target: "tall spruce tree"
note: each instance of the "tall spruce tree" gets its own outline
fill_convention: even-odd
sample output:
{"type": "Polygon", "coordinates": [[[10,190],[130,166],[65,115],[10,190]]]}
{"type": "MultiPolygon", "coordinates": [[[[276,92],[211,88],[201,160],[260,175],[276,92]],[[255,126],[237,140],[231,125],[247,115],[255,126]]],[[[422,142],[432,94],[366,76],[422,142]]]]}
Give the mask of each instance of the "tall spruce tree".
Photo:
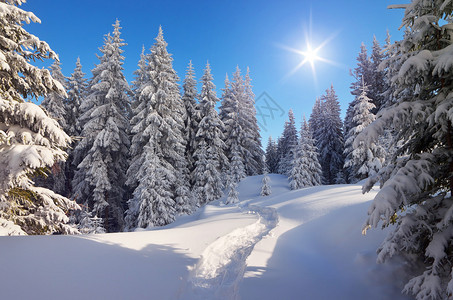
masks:
{"type": "Polygon", "coordinates": [[[312,113],[310,115],[309,122],[308,122],[310,130],[311,130],[313,138],[315,142],[315,146],[316,146],[318,150],[320,150],[319,146],[320,144],[321,126],[323,119],[322,109],[321,104],[321,100],[318,96],[318,98],[316,98],[315,103],[312,109],[312,113]]]}
{"type": "Polygon", "coordinates": [[[300,136],[297,147],[294,153],[294,161],[290,176],[290,186],[293,190],[305,187],[316,186],[321,184],[322,170],[318,160],[318,152],[315,146],[315,142],[312,138],[311,132],[305,119],[305,117],[301,127],[300,136]]]}
{"type": "Polygon", "coordinates": [[[353,108],[353,122],[358,125],[350,129],[346,137],[344,155],[345,153],[345,168],[349,168],[349,181],[353,183],[374,175],[381,169],[384,159],[384,149],[375,143],[367,144],[363,142],[359,142],[354,145],[355,138],[369,125],[375,120],[375,115],[371,112],[375,106],[367,95],[367,88],[363,82],[362,93],[357,98],[356,104],[353,108]]]}
{"type": "Polygon", "coordinates": [[[260,128],[259,128],[256,116],[255,101],[255,96],[252,89],[251,79],[249,67],[248,66],[244,81],[244,90],[245,94],[243,106],[241,108],[239,112],[244,113],[244,117],[247,121],[248,126],[244,127],[244,143],[249,149],[251,156],[251,160],[245,165],[247,176],[262,174],[264,171],[263,157],[264,153],[261,142],[260,128]]]}
{"type": "Polygon", "coordinates": [[[132,127],[131,164],[127,172],[127,184],[134,190],[133,197],[128,202],[128,209],[126,215],[126,228],[157,226],[168,224],[172,222],[178,213],[187,213],[192,209],[189,191],[187,164],[184,154],[186,147],[184,135],[184,121],[185,109],[181,99],[178,83],[179,79],[172,65],[173,60],[167,50],[167,44],[164,39],[161,26],[159,32],[148,59],[148,73],[140,91],[132,120],[132,127]],[[154,180],[151,176],[158,176],[159,180],[154,180]],[[159,164],[153,166],[157,159],[159,164]],[[154,200],[147,197],[151,194],[154,200]],[[144,209],[153,212],[148,214],[144,209]]]}
{"type": "Polygon", "coordinates": [[[340,118],[340,105],[333,86],[331,86],[321,98],[321,112],[322,120],[318,126],[317,147],[319,149],[320,155],[319,161],[322,167],[324,184],[334,184],[340,181],[338,175],[343,170],[344,160],[343,154],[344,148],[344,141],[342,129],[343,128],[343,124],[340,118]]]}
{"type": "Polygon", "coordinates": [[[352,95],[357,96],[361,94],[362,80],[365,82],[365,85],[369,86],[372,80],[371,63],[370,59],[368,56],[367,49],[364,43],[362,42],[359,53],[357,57],[357,65],[352,72],[350,70],[350,74],[355,80],[350,87],[352,95]]]}
{"type": "Polygon", "coordinates": [[[451,27],[452,7],[449,2],[438,0],[433,1],[413,0],[410,4],[399,5],[405,9],[402,25],[407,29],[403,39],[393,45],[391,50],[392,56],[384,63],[394,75],[391,80],[395,102],[380,112],[375,122],[366,128],[356,141],[375,142],[388,126],[392,126],[397,134],[396,138],[402,141],[400,152],[401,156],[392,158],[387,167],[365,184],[364,191],[369,191],[376,182],[380,180],[381,188],[371,205],[364,230],[377,226],[380,222],[384,226],[395,225],[378,251],[378,261],[382,262],[396,255],[407,257],[407,266],[420,265],[424,267],[415,269],[418,274],[405,285],[404,292],[412,294],[418,299],[448,299],[453,293],[453,284],[451,263],[453,255],[453,232],[452,211],[453,166],[452,153],[453,148],[452,109],[453,75],[451,68],[453,61],[451,53],[452,35],[451,27]]]}
{"type": "MultiPolygon", "coordinates": [[[[66,128],[66,113],[64,105],[65,96],[57,92],[51,92],[45,96],[41,104],[46,110],[52,118],[56,119],[62,128],[66,128]]],[[[61,85],[63,89],[67,89],[65,77],[62,73],[61,69],[61,65],[59,61],[55,60],[53,64],[52,64],[50,68],[52,77],[61,85]]]]}
{"type": "Polygon", "coordinates": [[[201,80],[202,84],[202,88],[200,98],[200,105],[201,119],[197,133],[197,148],[194,155],[195,159],[195,168],[192,174],[194,181],[194,195],[198,201],[198,205],[200,206],[222,197],[222,190],[223,186],[221,176],[222,166],[228,165],[228,160],[224,153],[225,145],[223,141],[223,130],[224,125],[215,109],[218,99],[215,92],[215,87],[209,63],[208,62],[201,80]]]}
{"type": "Polygon", "coordinates": [[[354,115],[353,107],[357,104],[357,97],[361,94],[363,82],[368,87],[373,84],[375,80],[373,76],[375,75],[372,70],[373,64],[368,56],[366,47],[364,43],[361,43],[360,51],[357,57],[357,65],[354,71],[350,71],[350,74],[354,79],[350,87],[351,93],[354,97],[353,101],[348,105],[346,112],[344,124],[344,132],[347,134],[352,128],[358,125],[353,121],[354,115]]]}
{"type": "MultiPolygon", "coordinates": [[[[138,64],[138,69],[133,72],[134,76],[134,80],[132,81],[132,85],[131,90],[133,94],[132,111],[133,116],[134,116],[138,106],[140,102],[140,96],[141,92],[145,86],[146,82],[148,82],[149,78],[149,67],[147,62],[149,57],[145,53],[145,48],[146,47],[142,46],[142,50],[138,64]]],[[[132,116],[131,119],[132,122],[132,116]]]]}
{"type": "Polygon", "coordinates": [[[74,194],[78,201],[87,205],[94,214],[104,219],[104,226],[108,232],[121,231],[124,225],[124,201],[126,173],[128,164],[129,138],[129,122],[127,118],[130,102],[129,97],[130,89],[123,73],[123,51],[121,47],[126,45],[120,37],[120,27],[118,19],[114,25],[113,35],[108,34],[101,49],[100,63],[92,71],[93,77],[90,84],[89,94],[83,104],[81,109],[85,108],[85,112],[81,117],[84,126],[82,132],[83,138],[75,149],[75,156],[82,158],[74,178],[74,194]]]}
{"type": "Polygon", "coordinates": [[[68,135],[75,137],[72,142],[71,147],[68,151],[68,158],[65,167],[66,186],[65,188],[67,195],[73,195],[72,187],[71,183],[73,179],[78,164],[80,160],[76,163],[74,160],[74,150],[77,145],[78,144],[82,128],[80,122],[81,111],[80,110],[81,105],[86,96],[88,88],[87,79],[85,79],[85,74],[82,70],[82,66],[80,62],[80,58],[77,58],[76,66],[71,76],[67,78],[66,86],[67,86],[67,96],[65,100],[64,106],[66,114],[66,127],[64,128],[68,135]]]}
{"type": "Polygon", "coordinates": [[[244,149],[244,144],[243,142],[246,134],[240,123],[240,114],[239,97],[234,93],[233,93],[227,76],[226,75],[225,84],[225,88],[223,89],[222,100],[219,110],[219,116],[223,124],[223,138],[225,145],[225,154],[229,160],[229,165],[227,166],[227,170],[221,170],[225,174],[229,174],[234,183],[238,182],[246,175],[244,154],[245,152],[249,153],[248,149],[244,149]]]}
{"type": "Polygon", "coordinates": [[[58,59],[56,53],[52,51],[48,44],[25,30],[22,24],[41,21],[32,13],[24,11],[18,7],[23,1],[9,1],[1,0],[0,5],[0,42],[0,65],[1,71],[0,92],[0,162],[2,169],[0,176],[0,226],[5,227],[8,234],[47,234],[56,232],[65,233],[78,232],[74,228],[66,224],[69,220],[66,214],[70,209],[79,209],[78,204],[47,189],[35,187],[30,177],[39,173],[43,173],[57,161],[66,159],[66,154],[64,150],[71,141],[57,122],[38,106],[30,102],[25,102],[24,98],[40,97],[55,92],[64,98],[65,94],[62,84],[53,78],[48,69],[42,69],[32,65],[31,61],[47,59],[58,59]]]}
{"type": "Polygon", "coordinates": [[[379,43],[374,35],[372,47],[372,52],[370,58],[370,70],[371,74],[370,76],[368,95],[375,107],[371,112],[375,114],[379,111],[384,103],[384,93],[387,87],[385,77],[385,71],[379,67],[383,61],[385,56],[379,43]]]}
{"type": "Polygon", "coordinates": [[[82,66],[80,62],[80,58],[77,58],[76,66],[73,72],[69,78],[67,78],[67,87],[68,91],[67,93],[68,97],[67,97],[65,102],[66,120],[66,124],[65,131],[71,136],[80,136],[82,128],[79,123],[80,115],[80,109],[82,102],[86,96],[87,91],[88,87],[87,81],[85,78],[85,74],[82,70],[82,66]]]}
{"type": "MultiPolygon", "coordinates": [[[[184,78],[182,100],[185,107],[185,126],[184,130],[186,142],[185,156],[187,159],[187,166],[189,173],[192,173],[195,168],[195,160],[194,155],[196,148],[196,135],[199,123],[201,119],[200,112],[197,101],[198,97],[197,88],[197,84],[193,67],[191,60],[188,65],[185,80],[184,78]]],[[[193,181],[191,178],[190,183],[193,188],[193,181]]]]}
{"type": "MultiPolygon", "coordinates": [[[[162,160],[157,156],[155,144],[151,142],[145,148],[145,158],[139,172],[141,179],[137,187],[134,191],[134,198],[141,200],[134,204],[138,205],[137,227],[147,228],[157,226],[162,226],[170,223],[174,221],[176,214],[176,203],[174,195],[171,189],[171,180],[174,176],[167,167],[162,166],[162,160]]],[[[159,134],[156,127],[153,134],[159,134]]],[[[157,115],[152,117],[158,119],[157,115]]]]}
{"type": "Polygon", "coordinates": [[[283,133],[278,146],[279,156],[279,160],[278,173],[285,175],[290,176],[291,170],[293,165],[294,157],[294,153],[296,149],[297,145],[298,137],[293,111],[290,109],[288,113],[288,121],[285,122],[283,133]]]}
{"type": "Polygon", "coordinates": [[[264,153],[261,147],[261,139],[258,125],[256,117],[256,111],[254,105],[254,96],[251,83],[251,78],[248,69],[245,80],[241,75],[241,71],[238,66],[233,74],[233,78],[231,82],[231,96],[237,103],[239,119],[239,124],[242,128],[241,147],[242,155],[247,175],[252,175],[261,174],[263,170],[263,164],[262,157],[264,153]]]}
{"type": "MultiPolygon", "coordinates": [[[[60,161],[55,163],[51,168],[51,172],[44,182],[37,178],[35,179],[37,184],[50,189],[55,192],[64,196],[68,196],[66,181],[65,162],[60,161]]],[[[64,104],[65,96],[56,92],[52,92],[45,96],[41,104],[49,114],[53,118],[58,121],[59,125],[64,129],[67,127],[66,118],[66,112],[64,104]]],[[[52,77],[66,90],[67,89],[65,77],[62,73],[59,60],[55,60],[50,68],[52,77]]]]}
{"type": "Polygon", "coordinates": [[[265,166],[269,173],[277,173],[278,171],[278,163],[279,163],[278,159],[277,146],[275,142],[272,138],[273,137],[269,136],[268,143],[266,148],[265,159],[265,166]]]}

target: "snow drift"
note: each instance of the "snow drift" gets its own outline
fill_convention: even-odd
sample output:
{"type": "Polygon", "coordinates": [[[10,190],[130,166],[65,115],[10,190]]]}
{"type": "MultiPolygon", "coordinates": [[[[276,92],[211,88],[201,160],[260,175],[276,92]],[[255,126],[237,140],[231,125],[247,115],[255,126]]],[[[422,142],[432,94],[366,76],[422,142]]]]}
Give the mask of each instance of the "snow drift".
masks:
{"type": "Polygon", "coordinates": [[[180,217],[170,225],[152,230],[123,233],[77,236],[54,236],[0,237],[2,247],[0,281],[1,294],[4,299],[211,299],[407,299],[399,293],[407,279],[401,270],[402,262],[395,262],[391,265],[377,265],[375,252],[386,233],[376,229],[363,236],[361,231],[369,204],[375,193],[361,195],[361,185],[344,185],[322,186],[291,191],[286,176],[269,174],[272,196],[260,197],[262,175],[246,178],[238,186],[240,203],[226,206],[221,199],[205,206],[192,215],[180,217]]]}

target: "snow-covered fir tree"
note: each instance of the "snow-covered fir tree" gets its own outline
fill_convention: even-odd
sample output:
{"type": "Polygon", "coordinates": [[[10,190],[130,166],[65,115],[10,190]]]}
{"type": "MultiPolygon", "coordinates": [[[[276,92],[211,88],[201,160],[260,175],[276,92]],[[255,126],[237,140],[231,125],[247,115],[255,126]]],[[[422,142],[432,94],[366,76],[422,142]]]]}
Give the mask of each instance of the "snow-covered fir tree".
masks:
{"type": "Polygon", "coordinates": [[[149,67],[147,62],[148,60],[147,54],[145,54],[145,48],[143,45],[142,50],[138,64],[138,69],[133,72],[134,76],[132,83],[131,89],[133,94],[133,101],[131,105],[134,114],[135,110],[136,112],[137,107],[140,103],[140,99],[141,92],[145,86],[145,83],[149,81],[149,67]]]}
{"type": "Polygon", "coordinates": [[[225,84],[225,88],[223,89],[222,100],[219,110],[219,116],[223,124],[223,138],[225,145],[225,153],[230,163],[224,167],[228,170],[221,170],[225,174],[230,174],[234,182],[236,183],[246,176],[245,169],[245,153],[250,154],[249,150],[245,148],[243,143],[246,133],[240,124],[240,115],[239,98],[237,94],[232,91],[228,77],[226,75],[225,84]]]}
{"type": "Polygon", "coordinates": [[[113,35],[108,34],[101,49],[100,63],[92,71],[93,77],[90,84],[89,94],[81,107],[85,111],[81,118],[84,124],[82,134],[83,138],[75,149],[74,157],[80,160],[73,182],[74,190],[74,197],[81,203],[87,205],[94,214],[104,219],[104,227],[108,232],[121,231],[124,226],[124,201],[126,173],[128,164],[129,140],[129,121],[127,117],[130,104],[129,95],[131,91],[123,73],[123,50],[121,49],[125,44],[120,35],[120,27],[118,19],[114,25],[113,35]]]}
{"type": "Polygon", "coordinates": [[[294,152],[294,160],[290,175],[290,186],[293,190],[305,187],[316,186],[321,184],[322,171],[318,159],[318,152],[315,146],[315,141],[313,140],[311,132],[305,119],[305,117],[301,127],[300,137],[295,151],[294,152]]]}
{"type": "MultiPolygon", "coordinates": [[[[185,122],[185,126],[184,130],[186,142],[185,156],[187,159],[187,166],[189,173],[192,173],[195,167],[195,160],[194,155],[196,148],[196,135],[199,123],[201,119],[200,113],[197,101],[198,97],[197,88],[197,82],[195,78],[195,74],[191,60],[188,65],[186,74],[183,85],[183,91],[182,100],[185,107],[185,111],[186,113],[184,118],[185,122]]],[[[191,185],[193,185],[193,181],[191,181],[191,185]]]]}
{"type": "Polygon", "coordinates": [[[296,149],[298,138],[294,115],[292,110],[290,109],[288,113],[288,121],[286,121],[282,135],[278,145],[278,152],[279,160],[278,173],[285,175],[290,176],[291,170],[293,165],[294,157],[294,153],[296,149]]]}
{"type": "MultiPolygon", "coordinates": [[[[245,149],[242,148],[242,139],[243,131],[241,126],[239,123],[239,102],[238,98],[243,94],[236,95],[238,94],[232,90],[231,83],[228,76],[226,74],[224,82],[224,87],[222,90],[221,103],[219,107],[219,117],[223,124],[223,140],[225,144],[225,154],[229,160],[231,160],[232,150],[233,145],[239,144],[241,148],[241,155],[243,158],[245,149]],[[238,136],[236,131],[233,135],[233,130],[237,131],[238,128],[240,135],[238,136]]],[[[229,165],[225,166],[226,170],[222,170],[223,173],[228,173],[229,165]]],[[[242,87],[241,85],[238,86],[242,87]]]]}
{"type": "Polygon", "coordinates": [[[267,172],[266,171],[268,170],[266,170],[263,176],[262,183],[262,188],[260,194],[262,196],[267,196],[271,194],[270,178],[269,177],[267,172]]]}
{"type": "MultiPolygon", "coordinates": [[[[351,130],[359,125],[354,120],[355,112],[354,108],[358,105],[358,98],[362,92],[362,83],[367,87],[367,96],[372,102],[374,106],[371,112],[374,114],[385,104],[384,95],[388,87],[387,81],[385,77],[385,70],[380,69],[380,65],[385,57],[385,56],[375,36],[373,37],[372,53],[369,59],[365,45],[362,43],[360,52],[357,58],[357,66],[351,74],[355,80],[351,85],[351,94],[355,97],[349,104],[346,113],[344,124],[345,142],[349,139],[351,130]]],[[[344,169],[345,175],[348,180],[356,181],[354,171],[349,164],[344,169]]],[[[345,157],[349,155],[353,151],[351,141],[345,145],[345,157]]]]}
{"type": "MultiPolygon", "coordinates": [[[[44,181],[36,177],[35,182],[39,185],[48,188],[57,193],[66,196],[68,196],[67,192],[66,181],[65,162],[59,162],[55,163],[52,167],[49,175],[44,181]]],[[[64,129],[67,127],[66,118],[66,112],[64,104],[65,99],[65,95],[62,95],[56,92],[52,92],[45,96],[41,104],[41,105],[48,113],[51,117],[58,121],[59,125],[64,129]]],[[[52,77],[56,80],[66,89],[67,89],[65,77],[62,73],[59,60],[55,60],[50,68],[52,77]]]]}
{"type": "Polygon", "coordinates": [[[208,62],[202,77],[202,88],[200,98],[200,105],[201,119],[197,133],[197,148],[194,155],[195,159],[195,168],[192,174],[194,181],[194,196],[196,197],[199,207],[221,197],[223,185],[221,175],[222,166],[228,165],[228,160],[224,153],[225,145],[223,141],[223,129],[224,125],[215,109],[218,99],[215,92],[215,87],[209,63],[208,62]]]}
{"type": "MultiPolygon", "coordinates": [[[[378,145],[385,149],[384,166],[393,161],[392,157],[397,154],[399,146],[404,143],[404,142],[397,139],[397,135],[394,129],[390,125],[379,138],[377,142],[378,145]]],[[[391,85],[391,79],[399,73],[399,68],[391,68],[385,64],[381,64],[379,68],[383,69],[384,75],[384,85],[383,89],[382,98],[381,109],[389,106],[397,102],[397,98],[395,96],[395,87],[391,85]]],[[[395,54],[396,56],[396,47],[392,47],[390,34],[387,30],[387,34],[385,46],[385,51],[383,54],[383,61],[384,61],[395,54]]],[[[412,97],[413,91],[407,88],[405,92],[405,97],[412,97]]]]}
{"type": "MultiPolygon", "coordinates": [[[[167,168],[162,165],[162,161],[158,156],[156,152],[156,147],[154,143],[145,146],[145,158],[143,164],[140,169],[138,174],[141,178],[137,187],[134,191],[134,199],[141,199],[133,205],[139,205],[138,210],[137,227],[147,228],[157,226],[162,226],[170,223],[174,221],[176,214],[174,194],[171,188],[172,183],[171,181],[174,177],[167,168]]],[[[159,132],[156,127],[153,133],[155,138],[159,132]]],[[[158,119],[157,113],[153,113],[153,118],[158,119]]]]}
{"type": "Polygon", "coordinates": [[[103,225],[103,219],[98,217],[97,215],[93,216],[92,217],[92,212],[89,211],[88,207],[83,207],[82,211],[80,213],[80,218],[79,216],[80,221],[78,223],[78,228],[81,234],[97,234],[106,233],[105,229],[103,225]]]}
{"type": "Polygon", "coordinates": [[[82,71],[82,66],[80,62],[80,58],[77,57],[76,66],[73,72],[69,78],[67,78],[67,96],[65,103],[66,119],[66,124],[65,131],[71,136],[79,136],[82,130],[81,124],[79,124],[80,114],[80,110],[81,104],[86,95],[88,87],[87,80],[85,77],[86,74],[82,71]]]}
{"type": "Polygon", "coordinates": [[[151,48],[151,54],[147,56],[147,70],[146,81],[142,84],[131,122],[133,134],[131,148],[132,161],[127,173],[127,184],[134,190],[132,199],[128,200],[128,209],[126,215],[127,229],[138,227],[161,226],[171,223],[177,214],[189,213],[193,208],[188,179],[187,161],[185,157],[186,141],[184,134],[184,124],[185,108],[180,95],[178,83],[179,79],[172,65],[173,60],[167,49],[167,44],[163,36],[163,31],[160,26],[158,35],[154,44],[151,48]],[[157,176],[159,181],[152,177],[157,176]]]}
{"type": "Polygon", "coordinates": [[[29,62],[37,60],[50,59],[58,60],[57,55],[51,49],[48,44],[37,37],[29,33],[21,26],[25,23],[36,22],[41,22],[33,13],[24,11],[18,7],[23,1],[0,1],[0,68],[1,72],[0,89],[0,163],[2,170],[0,177],[0,226],[6,227],[9,234],[47,234],[56,232],[65,233],[73,233],[78,231],[74,228],[65,224],[69,220],[65,213],[72,209],[80,209],[76,203],[47,189],[35,187],[29,177],[44,172],[58,161],[65,160],[66,156],[64,149],[68,147],[71,140],[64,132],[56,120],[52,119],[49,115],[38,106],[30,102],[25,102],[23,97],[36,98],[56,92],[62,97],[66,96],[63,85],[52,77],[49,70],[35,67],[29,62]]]}
{"type": "Polygon", "coordinates": [[[245,170],[245,169],[241,155],[240,148],[240,144],[235,144],[237,145],[233,145],[231,156],[231,159],[229,165],[229,174],[231,178],[235,183],[239,183],[241,179],[246,177],[245,170]]]}
{"type": "MultiPolygon", "coordinates": [[[[66,128],[66,113],[64,105],[65,96],[57,92],[51,92],[46,95],[40,105],[45,108],[49,115],[53,118],[58,121],[58,122],[62,128],[66,128]]],[[[61,69],[61,65],[59,61],[55,60],[53,64],[52,64],[50,68],[52,77],[56,80],[62,85],[65,90],[67,89],[65,77],[62,73],[61,69]]]]}
{"type": "Polygon", "coordinates": [[[370,76],[368,95],[375,107],[371,112],[375,114],[380,110],[384,103],[384,93],[387,88],[385,77],[385,70],[381,69],[380,66],[383,61],[385,56],[379,43],[375,36],[374,36],[373,40],[372,51],[370,58],[370,70],[371,74],[370,76]]]}
{"type": "Polygon", "coordinates": [[[376,120],[359,135],[355,143],[363,141],[369,144],[376,141],[389,125],[395,129],[397,139],[403,141],[399,157],[395,156],[381,172],[365,184],[364,191],[369,191],[376,182],[380,182],[381,188],[369,209],[365,228],[395,224],[392,230],[378,250],[378,261],[383,262],[396,255],[406,257],[408,267],[413,265],[424,266],[413,271],[417,272],[404,288],[404,292],[414,295],[418,299],[449,299],[453,293],[452,265],[453,249],[452,195],[453,179],[452,175],[453,165],[452,157],[453,143],[452,115],[453,107],[451,96],[453,91],[452,54],[452,31],[451,27],[452,9],[450,2],[438,0],[432,1],[414,0],[408,4],[400,5],[405,11],[402,23],[406,30],[404,38],[392,45],[392,56],[384,63],[393,75],[391,81],[395,103],[379,112],[376,120]]]}
{"type": "Polygon", "coordinates": [[[226,204],[232,204],[240,202],[238,196],[239,194],[237,190],[238,183],[235,181],[233,173],[232,175],[230,170],[228,175],[226,183],[227,197],[225,203],[226,204]]]}
{"type": "Polygon", "coordinates": [[[366,86],[370,86],[370,85],[373,80],[372,63],[368,56],[367,49],[364,43],[361,43],[360,51],[357,57],[357,65],[354,71],[350,70],[350,74],[354,79],[350,86],[351,93],[354,97],[354,100],[349,103],[346,113],[344,123],[344,129],[346,134],[354,127],[357,125],[353,121],[354,114],[353,109],[357,102],[357,97],[361,94],[363,81],[366,86]]]}
{"type": "Polygon", "coordinates": [[[362,80],[365,82],[365,85],[369,86],[372,80],[371,78],[372,74],[370,57],[369,59],[366,46],[363,42],[360,47],[360,51],[357,57],[357,65],[354,71],[350,70],[350,74],[356,81],[352,82],[350,87],[352,95],[357,96],[361,94],[362,80]]]}
{"type": "Polygon", "coordinates": [[[342,172],[344,163],[343,150],[344,152],[343,124],[340,118],[340,105],[333,86],[331,86],[321,98],[321,121],[318,125],[316,140],[317,142],[316,146],[319,150],[319,161],[321,165],[323,173],[323,184],[334,184],[338,182],[338,173],[342,172]]]}
{"type": "Polygon", "coordinates": [[[312,112],[309,119],[308,124],[312,134],[312,136],[315,141],[315,145],[317,148],[319,152],[320,149],[318,148],[321,135],[321,129],[322,129],[321,125],[323,121],[323,115],[321,105],[321,100],[320,98],[316,98],[315,103],[312,109],[312,112]]]}
{"type": "Polygon", "coordinates": [[[242,119],[243,117],[244,124],[242,127],[244,131],[244,136],[243,143],[245,148],[247,148],[251,156],[251,159],[245,162],[245,167],[247,175],[251,176],[254,175],[262,174],[264,169],[263,158],[264,152],[262,149],[260,130],[257,122],[255,104],[255,96],[252,89],[250,71],[248,67],[244,80],[244,96],[242,106],[239,102],[240,111],[239,109],[240,117],[243,113],[242,119]]]}
{"type": "Polygon", "coordinates": [[[265,157],[265,168],[271,173],[278,173],[278,163],[279,163],[278,159],[277,146],[275,142],[272,138],[273,137],[269,136],[268,143],[266,148],[265,157]]]}
{"type": "Polygon", "coordinates": [[[371,112],[375,106],[367,95],[367,88],[363,82],[362,93],[357,97],[356,104],[353,108],[353,123],[357,125],[349,130],[346,136],[344,155],[345,153],[345,163],[344,167],[349,169],[349,182],[355,183],[356,182],[374,175],[381,169],[384,159],[384,149],[375,143],[367,144],[363,142],[359,142],[354,145],[354,140],[365,128],[375,120],[375,115],[371,112]]]}
{"type": "Polygon", "coordinates": [[[88,87],[87,80],[85,77],[86,74],[82,71],[82,66],[80,62],[80,58],[77,57],[76,66],[70,77],[66,78],[67,98],[66,96],[64,105],[65,111],[66,125],[64,129],[67,134],[74,138],[72,142],[71,147],[67,150],[68,154],[68,159],[64,166],[66,181],[65,187],[66,195],[73,195],[71,183],[73,179],[77,167],[74,161],[74,149],[77,145],[80,138],[82,128],[80,122],[80,115],[81,117],[80,109],[82,101],[85,99],[88,87]]]}
{"type": "MultiPolygon", "coordinates": [[[[238,108],[238,118],[242,133],[240,139],[242,155],[247,176],[248,175],[254,175],[262,173],[263,168],[262,155],[264,154],[261,148],[261,139],[256,117],[256,111],[254,105],[254,98],[249,71],[248,70],[245,79],[241,76],[241,71],[238,66],[233,74],[232,80],[230,83],[230,96],[233,102],[233,106],[238,108]]],[[[223,118],[222,111],[224,110],[228,110],[228,102],[224,105],[222,105],[221,115],[223,118]]]]}

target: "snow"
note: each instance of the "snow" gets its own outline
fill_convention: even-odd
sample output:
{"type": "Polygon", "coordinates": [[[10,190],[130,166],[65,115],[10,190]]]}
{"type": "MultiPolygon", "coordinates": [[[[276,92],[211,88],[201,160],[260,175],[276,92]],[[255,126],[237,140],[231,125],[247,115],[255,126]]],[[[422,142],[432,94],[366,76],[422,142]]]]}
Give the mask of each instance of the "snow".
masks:
{"type": "Polygon", "coordinates": [[[240,203],[224,206],[225,197],[206,205],[190,216],[181,216],[173,223],[163,227],[126,233],[68,236],[26,236],[0,237],[2,248],[0,264],[5,272],[0,272],[0,288],[3,299],[377,299],[407,299],[399,293],[407,279],[401,271],[402,262],[394,261],[391,266],[386,264],[377,265],[375,252],[387,232],[371,229],[365,237],[361,231],[374,191],[362,196],[360,185],[342,185],[320,186],[291,191],[286,176],[269,174],[272,196],[260,197],[262,175],[245,178],[238,185],[240,203]]]}

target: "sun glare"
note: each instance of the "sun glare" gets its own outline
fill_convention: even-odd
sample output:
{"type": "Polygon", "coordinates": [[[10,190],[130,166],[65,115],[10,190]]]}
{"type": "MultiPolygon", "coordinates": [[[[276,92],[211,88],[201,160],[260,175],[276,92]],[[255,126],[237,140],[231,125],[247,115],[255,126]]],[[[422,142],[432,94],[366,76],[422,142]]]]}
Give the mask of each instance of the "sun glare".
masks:
{"type": "Polygon", "coordinates": [[[339,65],[339,64],[331,60],[324,58],[322,51],[327,45],[330,41],[336,37],[339,31],[335,32],[330,36],[323,40],[318,44],[313,44],[312,20],[312,16],[310,12],[309,25],[308,31],[305,32],[305,45],[304,50],[302,47],[298,48],[294,48],[283,45],[279,45],[286,50],[294,53],[300,55],[300,62],[281,80],[284,80],[290,77],[294,74],[300,69],[306,65],[310,65],[313,80],[317,85],[316,70],[315,64],[320,63],[327,63],[333,65],[339,65]]]}
{"type": "Polygon", "coordinates": [[[300,54],[304,57],[303,64],[304,64],[307,62],[311,64],[313,68],[313,66],[315,61],[321,58],[319,57],[318,57],[317,53],[319,49],[320,48],[314,49],[313,50],[310,44],[307,44],[307,48],[305,51],[301,51],[300,54]]]}

